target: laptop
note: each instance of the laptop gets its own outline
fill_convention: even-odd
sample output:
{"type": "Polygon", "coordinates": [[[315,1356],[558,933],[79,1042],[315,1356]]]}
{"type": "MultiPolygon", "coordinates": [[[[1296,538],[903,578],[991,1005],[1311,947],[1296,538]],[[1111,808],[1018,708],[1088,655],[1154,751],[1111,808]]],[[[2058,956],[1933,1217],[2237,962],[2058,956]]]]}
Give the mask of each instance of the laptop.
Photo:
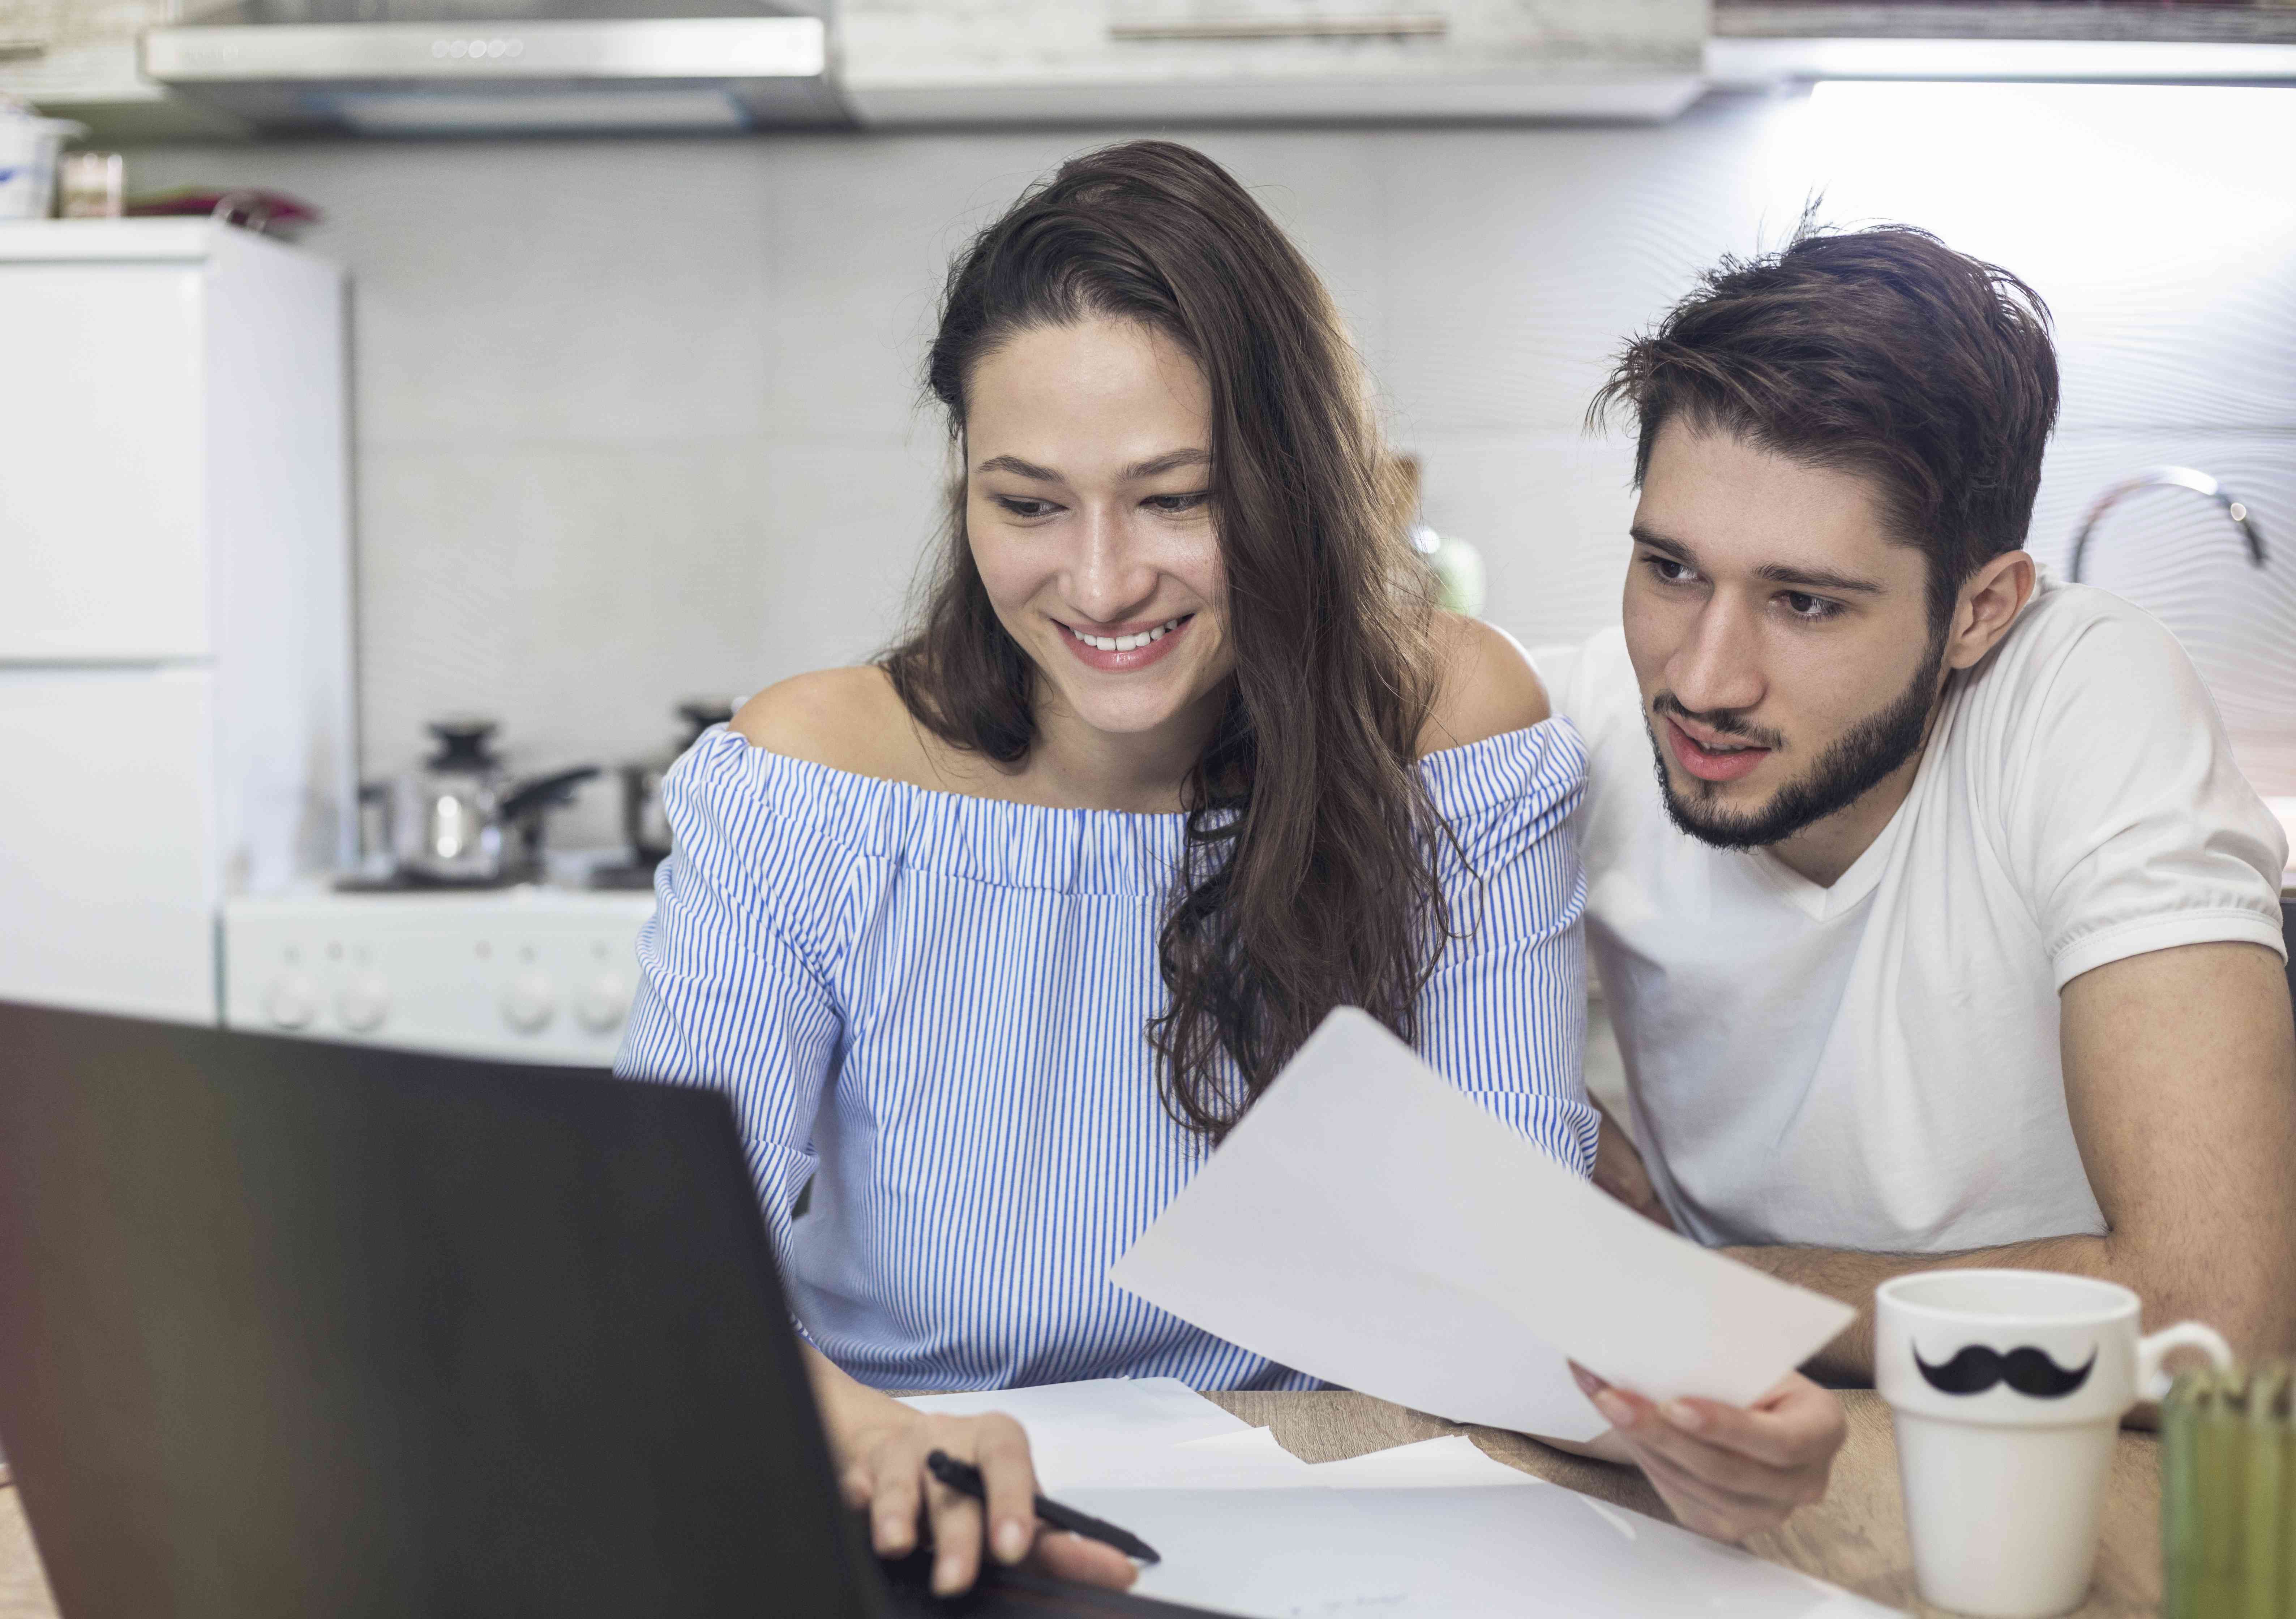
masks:
{"type": "Polygon", "coordinates": [[[840,1501],[730,1109],[716,1092],[618,1082],[586,1071],[511,1066],[0,1004],[0,1437],[65,1619],[264,1619],[272,1615],[804,1615],[865,1619],[914,1614],[1177,1615],[1201,1611],[1000,1570],[966,1599],[942,1604],[922,1590],[922,1558],[887,1572],[840,1501]]]}

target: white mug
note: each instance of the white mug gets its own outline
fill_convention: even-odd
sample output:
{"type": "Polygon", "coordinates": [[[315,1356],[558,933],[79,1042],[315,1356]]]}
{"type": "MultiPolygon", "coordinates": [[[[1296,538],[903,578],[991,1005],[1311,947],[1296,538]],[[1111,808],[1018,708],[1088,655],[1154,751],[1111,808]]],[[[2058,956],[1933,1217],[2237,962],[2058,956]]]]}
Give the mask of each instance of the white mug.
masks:
{"type": "Polygon", "coordinates": [[[1929,1604],[1987,1619],[2041,1619],[2075,1608],[2087,1593],[2095,1557],[2103,1499],[2120,1419],[2139,1399],[2160,1400],[2168,1391],[2163,1359],[2179,1348],[2199,1349],[2223,1369],[2234,1357],[2214,1329],[2189,1321],[2140,1338],[2138,1296],[2119,1284],[2048,1271],[1963,1269],[1897,1278],[1876,1288],[1875,1386],[1893,1410],[1902,1487],[1918,1590],[1929,1604]]]}

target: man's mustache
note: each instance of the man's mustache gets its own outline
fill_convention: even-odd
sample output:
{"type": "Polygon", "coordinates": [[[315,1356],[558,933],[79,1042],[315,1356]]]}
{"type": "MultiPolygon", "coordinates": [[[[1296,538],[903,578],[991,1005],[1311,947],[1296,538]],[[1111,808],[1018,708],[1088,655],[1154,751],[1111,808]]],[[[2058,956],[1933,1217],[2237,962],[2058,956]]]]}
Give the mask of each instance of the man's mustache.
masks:
{"type": "Polygon", "coordinates": [[[1924,1379],[1939,1392],[1957,1395],[1977,1394],[2004,1382],[2018,1392],[2036,1398],[2053,1399],[2069,1396],[2086,1383],[2098,1358],[2094,1348],[2088,1361],[2074,1371],[2062,1369],[2040,1348],[2021,1345],[2003,1355],[1982,1345],[1965,1346],[1942,1365],[1932,1366],[1914,1351],[1915,1361],[1924,1379]]]}
{"type": "Polygon", "coordinates": [[[1739,710],[1692,711],[1684,705],[1669,691],[1660,691],[1652,698],[1650,707],[1655,714],[1688,720],[1722,735],[1736,738],[1751,745],[1777,750],[1784,746],[1784,737],[1775,731],[1756,725],[1743,718],[1739,710]]]}

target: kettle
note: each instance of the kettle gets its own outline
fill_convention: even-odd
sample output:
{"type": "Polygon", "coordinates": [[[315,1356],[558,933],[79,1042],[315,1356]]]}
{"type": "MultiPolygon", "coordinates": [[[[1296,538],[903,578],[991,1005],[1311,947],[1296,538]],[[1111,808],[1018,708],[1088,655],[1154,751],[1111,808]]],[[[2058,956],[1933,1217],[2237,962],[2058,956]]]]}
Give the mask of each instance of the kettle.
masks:
{"type": "Polygon", "coordinates": [[[685,737],[676,748],[652,759],[624,765],[619,772],[623,791],[624,829],[631,847],[633,864],[650,867],[669,854],[672,840],[662,802],[661,787],[670,767],[712,726],[730,721],[739,704],[723,699],[698,699],[681,703],[676,710],[687,727],[685,737]]]}
{"type": "Polygon", "coordinates": [[[463,717],[432,721],[428,727],[439,747],[419,769],[396,779],[390,792],[390,833],[395,868],[399,879],[420,884],[490,886],[540,877],[544,815],[570,800],[577,785],[601,773],[597,766],[585,765],[521,781],[510,781],[489,743],[496,726],[491,720],[463,717]],[[505,831],[518,833],[516,846],[505,847],[505,831]]]}

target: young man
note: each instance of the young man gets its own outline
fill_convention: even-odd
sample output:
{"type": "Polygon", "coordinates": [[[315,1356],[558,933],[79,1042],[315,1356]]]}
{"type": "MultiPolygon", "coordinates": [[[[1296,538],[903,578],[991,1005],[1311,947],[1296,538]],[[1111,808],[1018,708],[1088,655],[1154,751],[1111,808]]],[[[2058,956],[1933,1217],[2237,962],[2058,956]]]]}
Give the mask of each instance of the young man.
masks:
{"type": "MultiPolygon", "coordinates": [[[[2042,581],[2023,545],[2058,391],[2045,307],[2025,284],[1909,228],[1804,236],[1778,256],[1725,265],[1624,356],[1596,404],[1636,417],[1639,489],[1622,627],[1543,667],[1555,704],[1584,733],[1594,765],[1582,815],[1591,943],[1625,1059],[1640,1150],[1606,1129],[1597,1181],[1656,1218],[1772,1272],[1866,1307],[1880,1280],[1928,1268],[2000,1265],[2071,1271],[2124,1282],[2143,1296],[2148,1325],[2194,1317],[2254,1354],[2296,1342],[2296,1051],[2277,901],[2285,839],[2231,761],[2218,718],[2185,656],[2154,619],[2102,591],[2042,581]]],[[[1819,1371],[1857,1382],[1871,1376],[1870,1314],[1819,1359],[1819,1371]]]]}

